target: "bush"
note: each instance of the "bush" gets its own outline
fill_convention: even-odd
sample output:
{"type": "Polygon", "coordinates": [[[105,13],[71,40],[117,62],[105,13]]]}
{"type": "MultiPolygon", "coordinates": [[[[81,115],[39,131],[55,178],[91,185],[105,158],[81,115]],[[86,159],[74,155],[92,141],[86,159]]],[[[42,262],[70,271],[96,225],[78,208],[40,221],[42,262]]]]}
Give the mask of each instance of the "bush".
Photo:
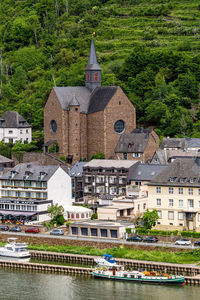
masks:
{"type": "Polygon", "coordinates": [[[66,222],[66,227],[68,228],[71,222],[69,221],[66,222]]]}
{"type": "Polygon", "coordinates": [[[91,220],[98,219],[98,214],[97,213],[93,213],[91,216],[91,220]]]}

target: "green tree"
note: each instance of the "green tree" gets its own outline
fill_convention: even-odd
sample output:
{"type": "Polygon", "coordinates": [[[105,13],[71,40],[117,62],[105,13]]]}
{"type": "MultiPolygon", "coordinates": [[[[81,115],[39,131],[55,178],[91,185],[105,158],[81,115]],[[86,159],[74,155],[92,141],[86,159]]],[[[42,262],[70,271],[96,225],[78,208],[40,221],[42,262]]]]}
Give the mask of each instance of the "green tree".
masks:
{"type": "Polygon", "coordinates": [[[62,207],[60,204],[60,206],[57,204],[53,205],[52,205],[48,207],[47,211],[51,219],[52,219],[60,215],[63,215],[64,211],[63,205],[62,207]]]}
{"type": "Polygon", "coordinates": [[[156,223],[156,222],[159,218],[157,210],[155,210],[155,209],[151,211],[147,210],[144,214],[142,218],[145,229],[150,229],[157,224],[156,223]]]}

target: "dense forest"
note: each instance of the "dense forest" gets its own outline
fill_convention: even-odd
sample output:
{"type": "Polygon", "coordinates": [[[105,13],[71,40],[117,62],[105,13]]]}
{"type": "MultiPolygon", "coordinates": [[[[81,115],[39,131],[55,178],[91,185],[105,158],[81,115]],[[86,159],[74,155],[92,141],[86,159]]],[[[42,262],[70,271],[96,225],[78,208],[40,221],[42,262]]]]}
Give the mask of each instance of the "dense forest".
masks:
{"type": "Polygon", "coordinates": [[[137,123],[146,126],[154,126],[160,136],[186,136],[200,137],[200,3],[196,0],[75,0],[0,0],[0,115],[8,109],[16,110],[28,120],[35,130],[43,130],[43,108],[53,86],[67,86],[84,85],[84,69],[87,63],[92,32],[95,32],[95,42],[99,63],[102,68],[102,85],[120,85],[137,109],[137,123]]]}

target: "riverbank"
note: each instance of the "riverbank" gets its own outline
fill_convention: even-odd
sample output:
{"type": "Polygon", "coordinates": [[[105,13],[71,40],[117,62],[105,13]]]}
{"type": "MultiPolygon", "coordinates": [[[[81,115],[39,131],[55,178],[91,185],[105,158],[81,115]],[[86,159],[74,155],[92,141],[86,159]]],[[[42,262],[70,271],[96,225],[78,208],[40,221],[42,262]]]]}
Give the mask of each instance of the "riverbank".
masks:
{"type": "Polygon", "coordinates": [[[125,246],[111,248],[99,249],[92,247],[67,246],[62,246],[58,245],[56,246],[52,246],[45,244],[47,245],[29,245],[29,250],[46,251],[64,253],[77,254],[84,255],[101,256],[104,254],[110,254],[117,258],[132,259],[151,261],[160,262],[164,262],[182,264],[198,264],[200,260],[200,249],[188,250],[189,251],[184,250],[186,249],[175,252],[170,252],[168,248],[164,248],[161,250],[145,250],[128,248],[125,246]]]}

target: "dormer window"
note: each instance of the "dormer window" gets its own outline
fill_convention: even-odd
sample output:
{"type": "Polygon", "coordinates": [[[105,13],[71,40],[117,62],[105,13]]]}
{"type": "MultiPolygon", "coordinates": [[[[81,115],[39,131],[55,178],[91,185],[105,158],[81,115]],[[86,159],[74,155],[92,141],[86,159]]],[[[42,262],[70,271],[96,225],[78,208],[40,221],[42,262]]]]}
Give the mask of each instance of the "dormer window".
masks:
{"type": "Polygon", "coordinates": [[[14,177],[18,172],[17,173],[14,169],[13,171],[11,171],[10,179],[14,178],[14,177]]]}
{"type": "Polygon", "coordinates": [[[48,174],[44,172],[40,172],[40,177],[39,175],[38,179],[41,180],[48,174]]]}
{"type": "Polygon", "coordinates": [[[190,183],[194,183],[195,182],[195,178],[190,178],[189,182],[190,180],[190,183]]]}
{"type": "Polygon", "coordinates": [[[25,180],[29,178],[29,177],[32,173],[29,171],[25,171],[25,174],[23,178],[25,180]]]}
{"type": "Polygon", "coordinates": [[[171,177],[169,178],[170,182],[175,182],[176,177],[171,177]]]}
{"type": "Polygon", "coordinates": [[[179,181],[181,182],[179,183],[184,183],[185,182],[185,178],[183,178],[181,177],[179,181]]]}

